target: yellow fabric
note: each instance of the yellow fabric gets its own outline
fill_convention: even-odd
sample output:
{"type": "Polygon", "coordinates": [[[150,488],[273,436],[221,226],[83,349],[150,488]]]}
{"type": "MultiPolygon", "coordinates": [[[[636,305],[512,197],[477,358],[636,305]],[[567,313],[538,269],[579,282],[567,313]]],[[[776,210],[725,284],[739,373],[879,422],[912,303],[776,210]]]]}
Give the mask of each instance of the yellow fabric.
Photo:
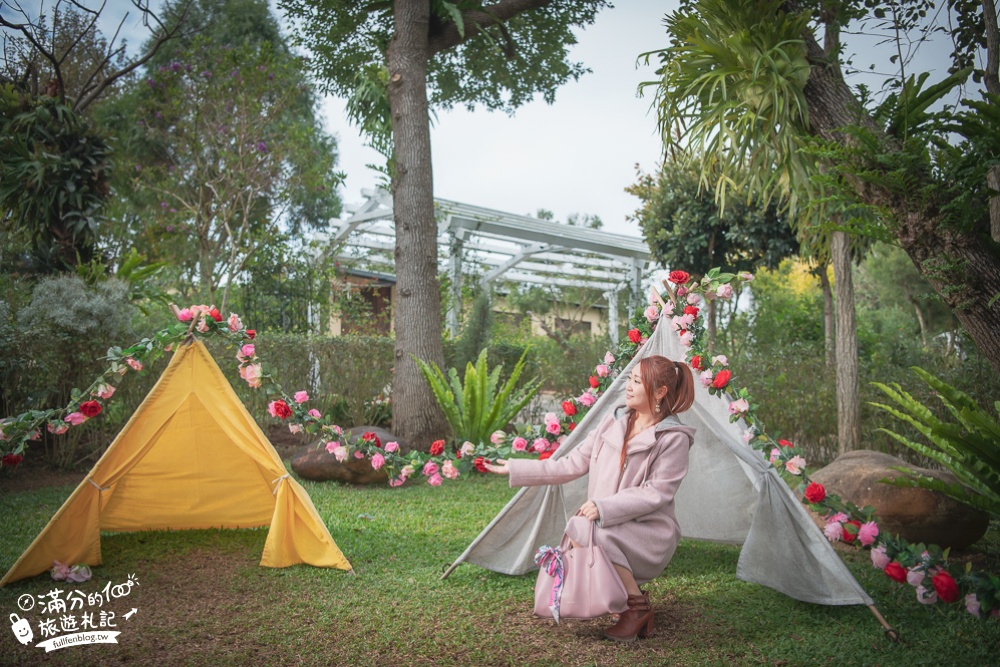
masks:
{"type": "Polygon", "coordinates": [[[202,342],[179,346],[160,379],[93,469],[1,581],[0,585],[49,570],[54,562],[100,564],[100,531],[170,530],[270,526],[260,565],[279,568],[301,563],[348,570],[352,568],[334,541],[304,488],[288,476],[280,457],[252,419],[202,342]]]}

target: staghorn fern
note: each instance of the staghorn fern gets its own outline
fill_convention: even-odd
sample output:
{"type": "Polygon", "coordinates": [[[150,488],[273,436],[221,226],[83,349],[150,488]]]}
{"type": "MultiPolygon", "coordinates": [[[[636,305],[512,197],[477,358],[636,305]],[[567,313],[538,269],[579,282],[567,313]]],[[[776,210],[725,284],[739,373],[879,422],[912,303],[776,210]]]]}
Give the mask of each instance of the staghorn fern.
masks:
{"type": "Polygon", "coordinates": [[[480,352],[475,365],[467,362],[464,378],[460,380],[456,368],[450,368],[446,377],[437,365],[414,358],[438,403],[441,407],[457,441],[470,441],[476,444],[486,443],[493,432],[504,428],[533,397],[540,387],[538,380],[532,380],[515,392],[515,388],[523,370],[527,351],[519,359],[506,383],[497,391],[502,365],[488,371],[486,357],[487,353],[485,349],[480,352]]]}
{"type": "MultiPolygon", "coordinates": [[[[939,420],[929,409],[900,388],[898,384],[887,385],[879,383],[872,383],[903,409],[875,402],[871,404],[910,424],[934,446],[918,443],[888,429],[879,429],[902,444],[939,464],[953,473],[961,484],[949,484],[918,473],[906,467],[893,467],[907,476],[897,479],[880,481],[898,486],[919,487],[937,491],[962,503],[988,513],[994,518],[1000,518],[1000,423],[967,395],[921,369],[912,368],[924,382],[934,389],[955,422],[939,420]]],[[[1000,400],[993,404],[1000,415],[1000,400]]]]}

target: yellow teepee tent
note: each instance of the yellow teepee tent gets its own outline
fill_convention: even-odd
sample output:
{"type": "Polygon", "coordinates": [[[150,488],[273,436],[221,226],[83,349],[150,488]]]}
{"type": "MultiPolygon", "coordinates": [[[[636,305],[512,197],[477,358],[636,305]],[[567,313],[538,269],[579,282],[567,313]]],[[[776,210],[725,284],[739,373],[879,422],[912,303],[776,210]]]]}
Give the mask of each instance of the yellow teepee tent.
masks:
{"type": "Polygon", "coordinates": [[[284,567],[300,563],[351,570],[350,564],[335,543],[304,488],[289,476],[279,456],[243,405],[201,341],[180,345],[162,376],[99,461],[0,582],[0,586],[51,569],[53,562],[101,564],[100,531],[270,527],[260,564],[269,567],[284,567]]]}

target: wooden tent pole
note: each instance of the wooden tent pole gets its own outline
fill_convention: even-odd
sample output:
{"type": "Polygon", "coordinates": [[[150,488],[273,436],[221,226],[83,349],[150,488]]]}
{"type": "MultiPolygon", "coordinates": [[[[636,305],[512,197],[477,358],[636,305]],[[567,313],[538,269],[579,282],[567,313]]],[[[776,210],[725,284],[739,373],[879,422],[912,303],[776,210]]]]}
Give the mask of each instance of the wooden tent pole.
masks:
{"type": "Polygon", "coordinates": [[[869,609],[880,623],[883,626],[885,634],[894,642],[899,642],[899,633],[887,622],[874,604],[868,606],[869,609]]]}

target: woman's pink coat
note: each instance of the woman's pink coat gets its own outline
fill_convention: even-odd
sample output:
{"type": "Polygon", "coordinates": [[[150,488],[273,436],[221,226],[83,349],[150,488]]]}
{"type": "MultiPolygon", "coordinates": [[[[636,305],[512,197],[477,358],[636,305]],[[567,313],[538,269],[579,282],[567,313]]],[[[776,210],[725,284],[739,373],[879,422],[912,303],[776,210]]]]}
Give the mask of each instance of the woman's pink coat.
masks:
{"type": "MultiPolygon", "coordinates": [[[[600,515],[594,541],[603,548],[611,561],[627,567],[640,585],[660,575],[670,560],[681,537],[674,510],[674,497],[688,469],[688,451],[693,442],[695,429],[684,425],[673,415],[644,430],[629,442],[624,471],[618,468],[627,425],[625,415],[618,419],[609,414],[587,437],[585,441],[564,458],[543,460],[513,459],[509,461],[510,486],[535,486],[565,483],[589,473],[588,498],[597,504],[600,515]]],[[[576,543],[585,544],[589,541],[589,523],[583,516],[573,516],[565,530],[576,543]]]]}

